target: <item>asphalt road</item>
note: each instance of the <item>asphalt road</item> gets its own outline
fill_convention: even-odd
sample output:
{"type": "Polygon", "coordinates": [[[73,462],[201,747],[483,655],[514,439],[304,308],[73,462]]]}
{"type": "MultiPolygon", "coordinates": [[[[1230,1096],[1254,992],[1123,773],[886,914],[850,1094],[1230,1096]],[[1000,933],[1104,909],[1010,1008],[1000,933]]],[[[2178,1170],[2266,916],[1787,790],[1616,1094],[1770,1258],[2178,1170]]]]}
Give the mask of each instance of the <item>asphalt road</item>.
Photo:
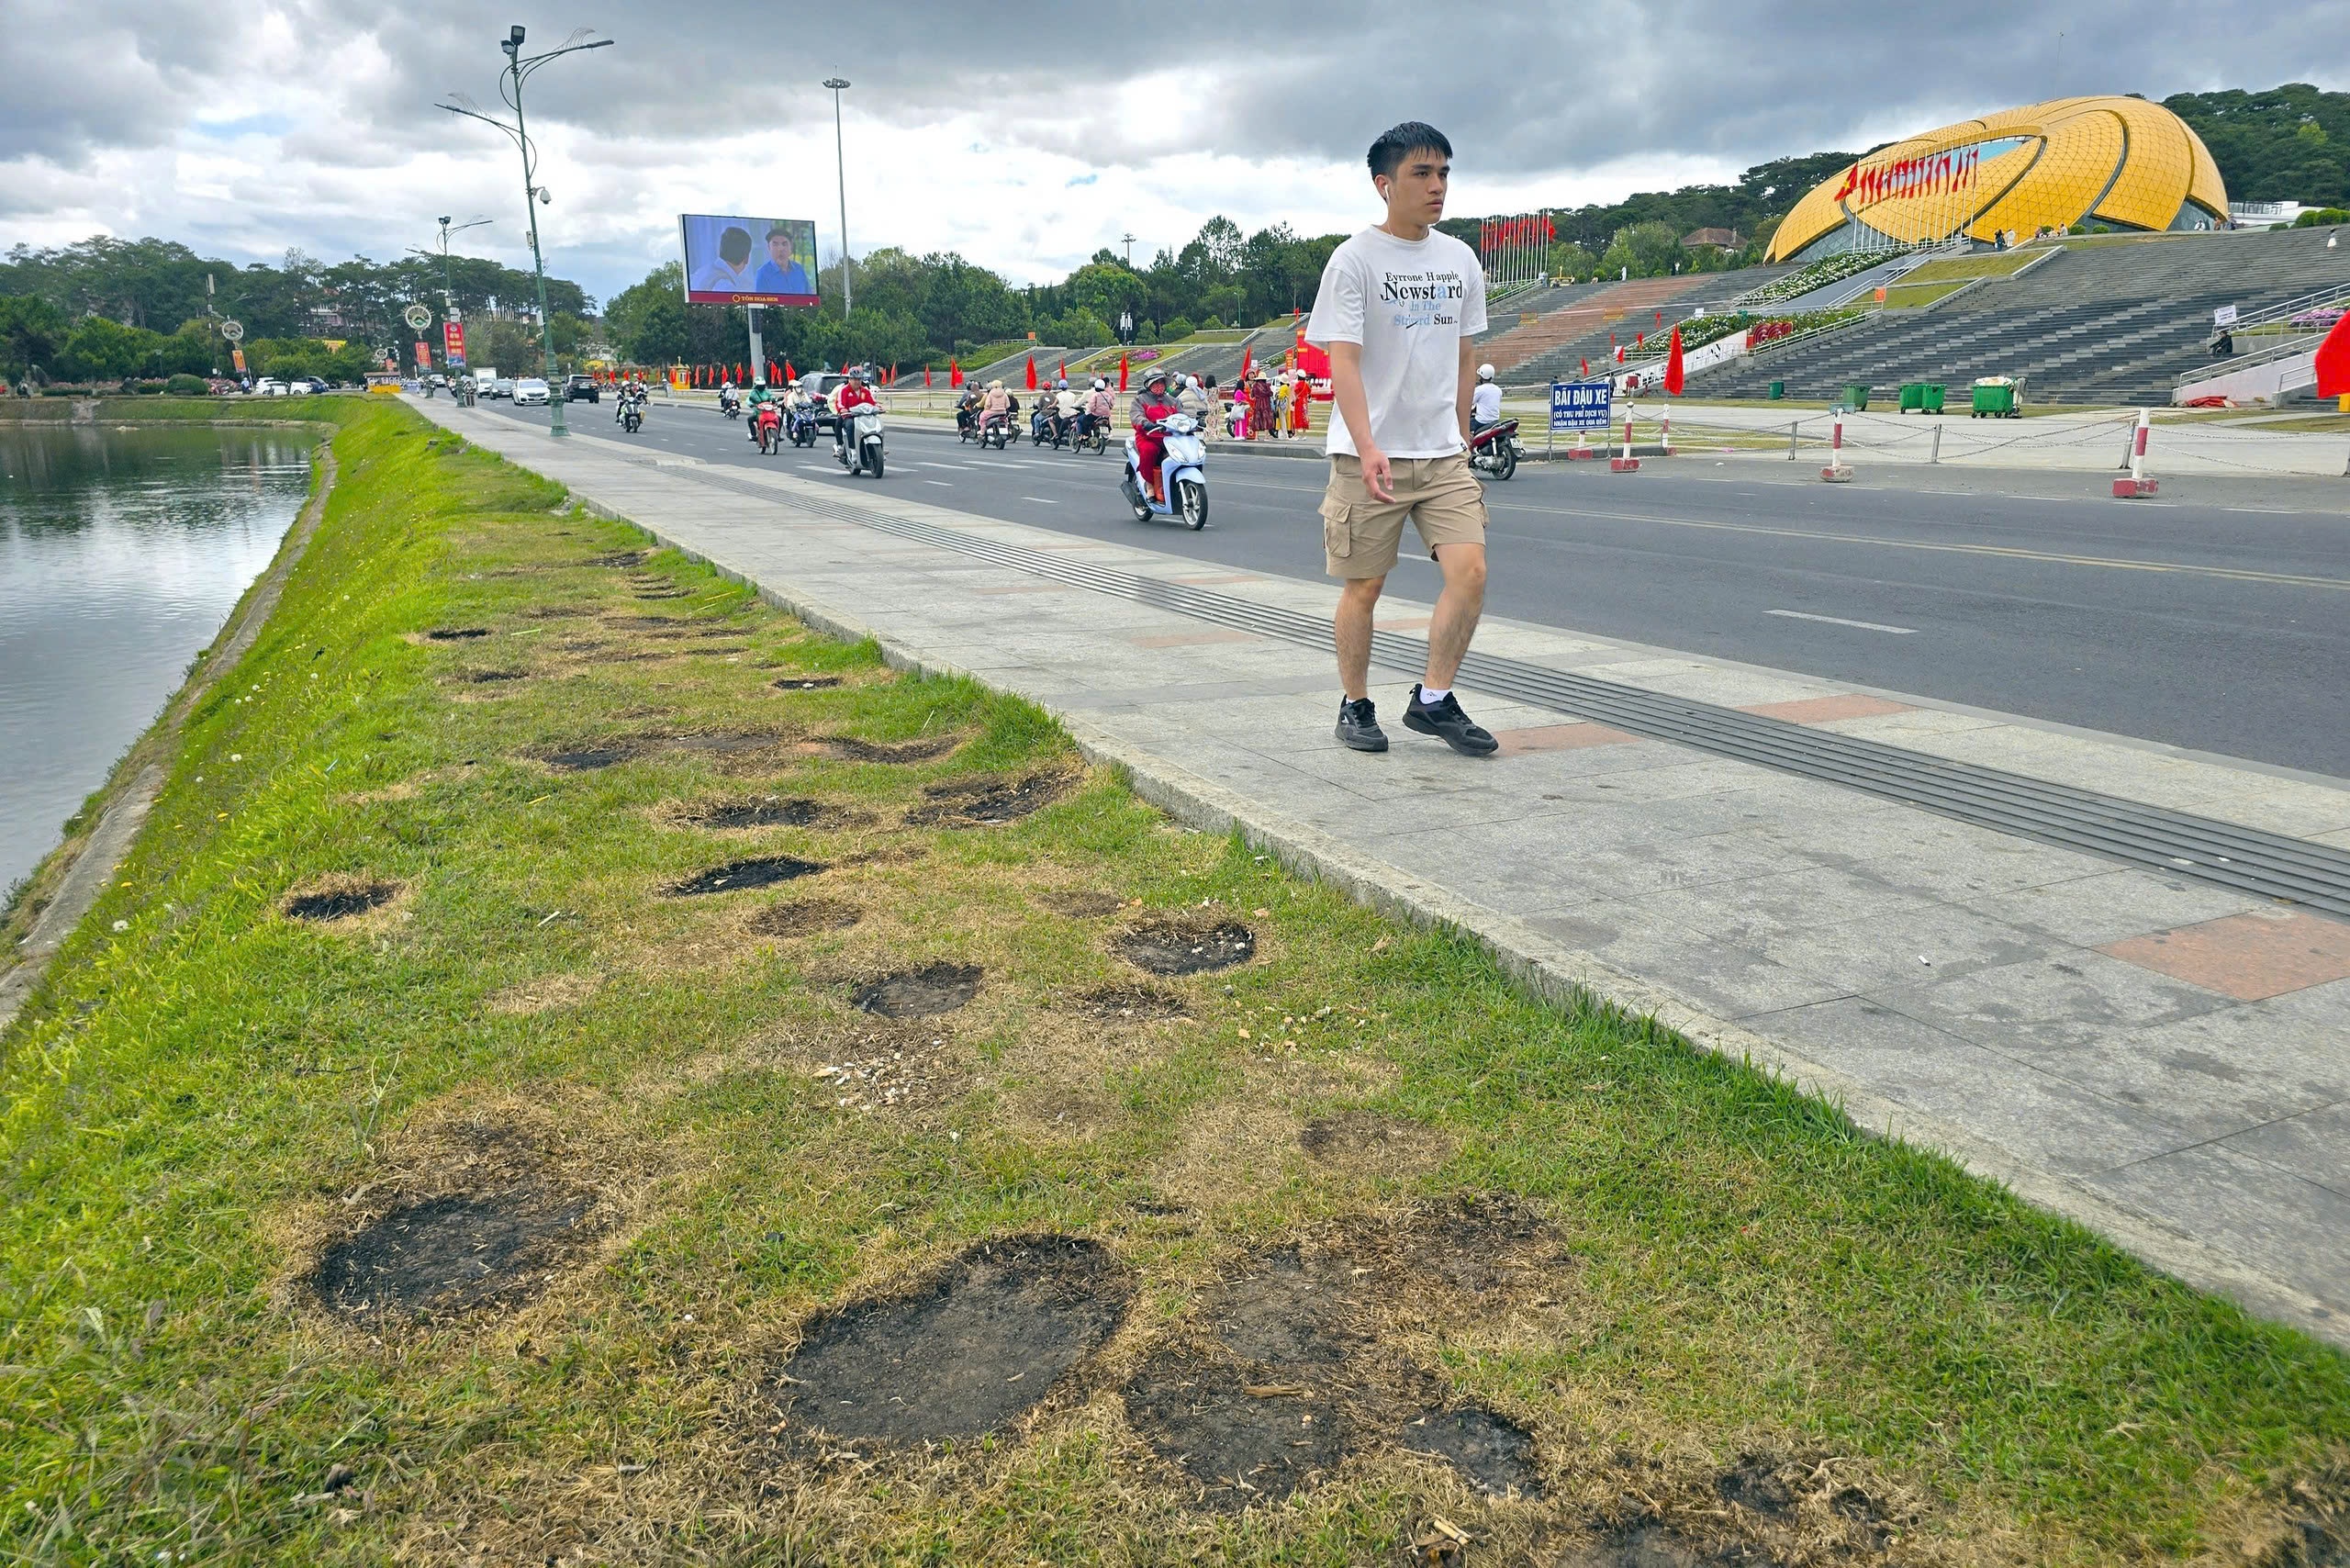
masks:
{"type": "MultiPolygon", "coordinates": [[[[2013,495],[1978,470],[1956,491],[1926,487],[1912,475],[1836,487],[1763,462],[1683,457],[1618,477],[1600,465],[1526,465],[1509,483],[1488,485],[1491,613],[2350,778],[2350,519],[2329,489],[2271,486],[2247,493],[2269,504],[2247,507],[2216,486],[2210,500],[2112,501],[2092,476],[2018,476],[2013,495]]],[[[1099,458],[1027,447],[985,453],[926,420],[892,422],[885,487],[942,506],[1243,568],[1311,578],[1324,573],[1317,505],[1324,470],[1312,461],[1215,453],[1210,460],[1211,524],[1199,535],[1169,523],[1136,524],[1118,492],[1119,448],[1099,458]]],[[[830,444],[762,458],[734,423],[706,409],[655,405],[637,438],[620,437],[608,405],[572,405],[574,429],[713,460],[777,466],[861,489],[830,460],[830,444]]],[[[1438,576],[1427,559],[1407,554],[1390,582],[1398,592],[1433,599],[1438,576]]],[[[544,412],[498,405],[501,416],[543,424],[544,412]]]]}

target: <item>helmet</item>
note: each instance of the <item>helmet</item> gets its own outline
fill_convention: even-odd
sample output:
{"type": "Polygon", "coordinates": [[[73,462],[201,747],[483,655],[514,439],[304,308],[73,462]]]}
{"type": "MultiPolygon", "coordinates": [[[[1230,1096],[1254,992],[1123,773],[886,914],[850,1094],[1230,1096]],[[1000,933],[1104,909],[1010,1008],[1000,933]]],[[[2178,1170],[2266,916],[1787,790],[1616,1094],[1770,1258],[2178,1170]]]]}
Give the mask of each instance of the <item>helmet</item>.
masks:
{"type": "Polygon", "coordinates": [[[1144,385],[1147,386],[1156,384],[1162,384],[1168,381],[1169,375],[1165,370],[1153,370],[1145,376],[1144,385]]]}
{"type": "Polygon", "coordinates": [[[1055,385],[1056,389],[1067,389],[1069,386],[1066,376],[1057,378],[1055,385]]]}
{"type": "Polygon", "coordinates": [[[1107,384],[1105,379],[1098,376],[1093,380],[1092,386],[1094,390],[1107,390],[1107,384]]]}
{"type": "Polygon", "coordinates": [[[866,380],[866,372],[862,366],[852,365],[846,368],[845,375],[849,380],[861,383],[866,380]]]}
{"type": "Polygon", "coordinates": [[[1478,368],[1477,374],[1480,381],[1491,381],[1494,379],[1496,372],[1494,366],[1489,363],[1481,364],[1478,368]]]}

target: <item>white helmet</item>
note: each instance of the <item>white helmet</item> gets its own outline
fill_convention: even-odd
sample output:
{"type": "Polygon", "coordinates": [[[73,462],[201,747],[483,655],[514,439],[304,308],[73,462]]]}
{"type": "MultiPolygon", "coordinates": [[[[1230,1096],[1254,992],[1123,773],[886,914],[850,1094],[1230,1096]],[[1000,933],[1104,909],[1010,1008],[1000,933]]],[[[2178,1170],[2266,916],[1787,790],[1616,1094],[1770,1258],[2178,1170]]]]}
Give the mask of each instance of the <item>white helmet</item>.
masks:
{"type": "Polygon", "coordinates": [[[1096,377],[1091,385],[1096,391],[1107,389],[1107,384],[1105,378],[1096,377]]]}
{"type": "Polygon", "coordinates": [[[1489,363],[1481,364],[1478,368],[1477,373],[1480,381],[1491,381],[1494,379],[1496,374],[1494,366],[1489,363]]]}

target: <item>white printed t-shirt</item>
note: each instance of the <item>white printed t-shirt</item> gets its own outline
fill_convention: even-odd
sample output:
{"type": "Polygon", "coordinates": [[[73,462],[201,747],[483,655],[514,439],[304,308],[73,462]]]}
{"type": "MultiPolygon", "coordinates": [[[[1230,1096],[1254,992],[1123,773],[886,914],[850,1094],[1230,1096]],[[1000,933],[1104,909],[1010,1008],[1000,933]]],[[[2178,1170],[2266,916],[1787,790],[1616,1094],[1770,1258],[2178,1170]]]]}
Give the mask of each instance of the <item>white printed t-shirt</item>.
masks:
{"type": "MultiPolygon", "coordinates": [[[[1341,243],[1325,268],[1307,330],[1308,341],[1322,347],[1339,342],[1358,343],[1372,436],[1379,450],[1393,458],[1436,458],[1463,451],[1458,411],[1460,341],[1486,328],[1483,274],[1473,252],[1459,240],[1433,230],[1422,241],[1404,241],[1374,226],[1341,243]]],[[[1356,441],[1335,405],[1325,452],[1360,455],[1356,441]]]]}

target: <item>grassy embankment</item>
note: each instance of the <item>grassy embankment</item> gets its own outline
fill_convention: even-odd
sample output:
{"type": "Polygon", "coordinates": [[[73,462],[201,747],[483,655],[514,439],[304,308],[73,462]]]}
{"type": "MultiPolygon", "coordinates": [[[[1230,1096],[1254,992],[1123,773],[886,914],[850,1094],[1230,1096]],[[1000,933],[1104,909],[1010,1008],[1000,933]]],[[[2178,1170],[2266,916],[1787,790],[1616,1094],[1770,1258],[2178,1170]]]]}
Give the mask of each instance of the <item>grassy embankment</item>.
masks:
{"type": "Polygon", "coordinates": [[[560,501],[554,487],[387,409],[362,408],[336,439],[341,479],[267,633],[195,713],[147,833],[5,1047],[0,1075],[0,1551],[18,1562],[1373,1562],[1449,1522],[1477,1539],[1468,1560],[1936,1562],[2294,1562],[2350,1499],[2350,1369],[2339,1354],[2177,1286],[1934,1158],[1859,1136],[1832,1111],[1624,1018],[1533,1001],[1468,942],[1393,925],[1229,841],[1183,832],[1081,763],[1045,715],[962,682],[909,678],[560,501]],[[1539,1498],[1480,1496],[1444,1455],[1539,1498]]]}

